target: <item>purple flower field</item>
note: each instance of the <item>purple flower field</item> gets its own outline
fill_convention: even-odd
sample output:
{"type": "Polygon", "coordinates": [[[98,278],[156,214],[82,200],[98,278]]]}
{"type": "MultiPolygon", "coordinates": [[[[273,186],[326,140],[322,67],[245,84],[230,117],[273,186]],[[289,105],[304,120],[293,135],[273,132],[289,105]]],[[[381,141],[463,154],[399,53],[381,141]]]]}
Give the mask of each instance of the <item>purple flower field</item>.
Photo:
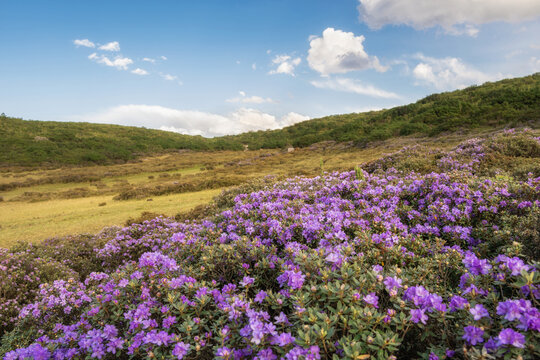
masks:
{"type": "Polygon", "coordinates": [[[538,254],[540,223],[540,173],[529,172],[521,178],[506,170],[492,168],[496,156],[512,165],[514,158],[528,158],[533,165],[540,160],[540,140],[527,133],[506,132],[494,140],[470,140],[448,152],[433,155],[433,165],[438,171],[422,172],[394,168],[392,161],[413,156],[415,150],[406,150],[370,164],[367,170],[328,174],[313,178],[297,177],[236,196],[233,206],[203,220],[181,223],[164,217],[126,227],[110,235],[87,240],[93,251],[75,256],[62,244],[54,243],[0,251],[0,269],[5,275],[0,281],[0,353],[6,359],[156,358],[161,359],[451,359],[540,359],[540,267],[538,254]]]}

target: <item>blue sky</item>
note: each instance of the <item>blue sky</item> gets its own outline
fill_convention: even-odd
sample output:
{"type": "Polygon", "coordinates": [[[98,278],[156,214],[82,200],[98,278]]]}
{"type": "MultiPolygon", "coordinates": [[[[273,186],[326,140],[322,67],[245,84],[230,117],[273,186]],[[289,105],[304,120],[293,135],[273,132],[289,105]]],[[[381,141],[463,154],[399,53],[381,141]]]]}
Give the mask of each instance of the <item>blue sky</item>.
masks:
{"type": "Polygon", "coordinates": [[[97,122],[141,126],[209,136],[286,126],[306,119],[339,113],[357,112],[409,103],[430,94],[509,77],[528,75],[540,70],[540,2],[535,0],[367,0],[135,1],[44,1],[0,0],[0,112],[28,119],[97,122]]]}

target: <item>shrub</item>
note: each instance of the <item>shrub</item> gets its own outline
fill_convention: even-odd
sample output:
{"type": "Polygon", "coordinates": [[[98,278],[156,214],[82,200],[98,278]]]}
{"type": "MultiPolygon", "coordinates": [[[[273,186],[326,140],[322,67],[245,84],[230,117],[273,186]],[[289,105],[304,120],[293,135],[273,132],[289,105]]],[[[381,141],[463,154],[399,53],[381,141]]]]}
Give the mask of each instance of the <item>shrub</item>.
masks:
{"type": "Polygon", "coordinates": [[[0,337],[7,331],[11,330],[15,322],[20,309],[24,306],[35,301],[35,299],[39,292],[40,285],[59,279],[78,278],[77,273],[61,263],[50,258],[42,258],[31,252],[17,252],[13,253],[4,249],[0,249],[0,270],[3,274],[0,277],[0,337]]]}

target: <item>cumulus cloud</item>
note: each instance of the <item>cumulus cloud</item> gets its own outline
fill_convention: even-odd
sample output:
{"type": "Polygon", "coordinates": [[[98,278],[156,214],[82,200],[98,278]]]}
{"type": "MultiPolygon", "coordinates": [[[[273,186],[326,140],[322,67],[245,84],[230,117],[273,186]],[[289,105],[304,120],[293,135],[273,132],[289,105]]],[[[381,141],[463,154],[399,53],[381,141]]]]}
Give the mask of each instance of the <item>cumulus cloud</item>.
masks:
{"type": "Polygon", "coordinates": [[[290,113],[279,119],[273,115],[249,108],[240,108],[227,116],[192,110],[181,110],[159,106],[145,105],[121,105],[93,114],[75,117],[80,121],[117,124],[135,126],[142,126],[193,135],[216,136],[268,129],[274,129],[293,124],[310,118],[296,113],[290,113]]]}
{"type": "Polygon", "coordinates": [[[148,75],[149,73],[145,70],[140,68],[135,68],[137,69],[130,71],[134,74],[139,75],[148,75]]]}
{"type": "Polygon", "coordinates": [[[427,57],[420,54],[416,56],[420,61],[412,71],[413,76],[417,79],[417,84],[423,83],[434,87],[439,90],[448,90],[461,89],[474,84],[480,84],[489,81],[499,80],[504,77],[502,74],[488,74],[475,69],[464,63],[459,59],[454,57],[438,58],[427,57]]]}
{"type": "Polygon", "coordinates": [[[156,61],[155,59],[146,57],[141,60],[143,61],[153,63],[157,62],[156,61]]]}
{"type": "Polygon", "coordinates": [[[274,101],[273,99],[269,98],[265,98],[258,96],[252,95],[254,96],[246,96],[246,93],[242,91],[238,91],[240,95],[241,96],[225,100],[228,102],[235,103],[251,103],[255,104],[268,103],[273,103],[274,101]]]}
{"type": "Polygon", "coordinates": [[[269,74],[287,74],[295,77],[294,71],[297,66],[302,62],[300,57],[293,58],[288,55],[277,55],[272,61],[273,64],[278,66],[269,72],[269,74]]]}
{"type": "Polygon", "coordinates": [[[95,44],[89,40],[87,39],[77,39],[72,42],[78,47],[81,46],[85,47],[94,48],[95,46],[95,44]]]}
{"type": "Polygon", "coordinates": [[[100,50],[108,51],[112,51],[116,52],[120,51],[120,49],[119,42],[115,41],[114,42],[110,42],[99,47],[100,50]]]}
{"type": "Polygon", "coordinates": [[[161,60],[164,60],[165,61],[169,59],[165,56],[160,56],[161,60]]]}
{"type": "Polygon", "coordinates": [[[325,89],[329,89],[338,91],[349,92],[373,97],[386,98],[400,98],[397,94],[379,89],[371,85],[366,85],[352,79],[346,78],[334,78],[332,79],[326,79],[322,81],[312,81],[311,84],[316,87],[325,89]]]}
{"type": "Polygon", "coordinates": [[[355,70],[360,70],[372,68],[380,72],[386,71],[387,67],[382,66],[377,57],[368,55],[363,46],[364,36],[356,36],[351,32],[346,32],[332,28],[328,28],[323,31],[322,37],[311,37],[310,46],[307,59],[310,67],[325,76],[334,73],[344,73],[355,70]]]}
{"type": "Polygon", "coordinates": [[[360,19],[373,29],[377,29],[390,24],[402,24],[410,26],[416,29],[422,29],[440,26],[452,34],[464,34],[475,36],[478,32],[477,25],[498,21],[510,22],[514,23],[531,20],[540,17],[540,2],[536,0],[448,0],[441,1],[429,0],[359,0],[359,7],[360,19]]]}
{"type": "Polygon", "coordinates": [[[114,67],[120,70],[127,70],[129,65],[133,63],[132,59],[125,57],[118,56],[116,57],[112,60],[108,58],[109,57],[102,55],[98,55],[97,53],[93,53],[87,57],[89,58],[89,59],[101,64],[103,64],[107,66],[114,67]]]}

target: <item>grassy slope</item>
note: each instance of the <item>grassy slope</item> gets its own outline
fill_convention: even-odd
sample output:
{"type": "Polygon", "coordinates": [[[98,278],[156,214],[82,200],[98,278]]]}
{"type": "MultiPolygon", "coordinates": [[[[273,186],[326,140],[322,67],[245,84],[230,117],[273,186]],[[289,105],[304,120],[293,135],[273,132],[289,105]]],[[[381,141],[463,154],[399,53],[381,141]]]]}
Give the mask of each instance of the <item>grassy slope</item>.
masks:
{"type": "Polygon", "coordinates": [[[60,122],[30,121],[0,116],[0,165],[16,165],[31,166],[49,164],[53,165],[72,164],[76,165],[109,163],[129,160],[141,154],[150,154],[170,149],[217,150],[225,149],[234,150],[241,149],[243,143],[250,144],[250,149],[283,147],[289,144],[303,147],[322,141],[353,141],[359,144],[412,134],[430,136],[455,130],[524,125],[537,126],[540,119],[540,73],[525,77],[499,81],[452,92],[432,95],[412,104],[374,112],[330,116],[303,122],[280,130],[253,132],[210,139],[141,128],[99,124],[60,122]],[[36,141],[35,136],[45,137],[49,140],[36,141]]]}

